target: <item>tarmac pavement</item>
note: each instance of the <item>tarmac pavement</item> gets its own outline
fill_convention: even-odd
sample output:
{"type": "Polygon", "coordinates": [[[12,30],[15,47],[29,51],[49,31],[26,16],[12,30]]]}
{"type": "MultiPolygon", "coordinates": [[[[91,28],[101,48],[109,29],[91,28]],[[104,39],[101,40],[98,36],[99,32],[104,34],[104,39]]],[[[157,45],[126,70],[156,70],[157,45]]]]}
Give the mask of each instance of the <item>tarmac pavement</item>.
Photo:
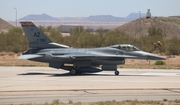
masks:
{"type": "Polygon", "coordinates": [[[59,70],[46,67],[0,67],[0,104],[11,104],[11,103],[15,104],[26,103],[40,103],[51,102],[54,100],[58,100],[65,103],[71,100],[74,102],[91,102],[113,100],[119,101],[126,100],[135,100],[133,99],[142,100],[161,100],[166,99],[171,100],[180,99],[180,70],[156,69],[122,69],[124,68],[119,69],[120,73],[120,76],[115,76],[113,71],[105,71],[97,73],[91,73],[73,76],[70,75],[68,71],[59,70]]]}

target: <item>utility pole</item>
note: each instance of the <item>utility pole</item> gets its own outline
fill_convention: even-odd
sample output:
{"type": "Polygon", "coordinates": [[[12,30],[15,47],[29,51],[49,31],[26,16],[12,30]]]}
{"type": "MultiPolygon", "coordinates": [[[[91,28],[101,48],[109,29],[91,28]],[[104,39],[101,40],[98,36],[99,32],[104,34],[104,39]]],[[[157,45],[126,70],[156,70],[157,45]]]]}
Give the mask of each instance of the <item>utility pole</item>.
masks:
{"type": "Polygon", "coordinates": [[[16,28],[17,26],[17,10],[14,6],[15,11],[16,10],[15,18],[16,24],[16,28]]]}

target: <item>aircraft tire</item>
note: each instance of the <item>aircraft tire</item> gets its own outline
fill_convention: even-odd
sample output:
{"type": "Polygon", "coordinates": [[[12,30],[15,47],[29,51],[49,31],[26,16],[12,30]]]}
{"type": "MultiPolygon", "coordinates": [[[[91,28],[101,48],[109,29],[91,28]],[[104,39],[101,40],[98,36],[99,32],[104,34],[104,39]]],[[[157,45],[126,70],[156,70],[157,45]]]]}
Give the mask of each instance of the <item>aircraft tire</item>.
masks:
{"type": "Polygon", "coordinates": [[[116,70],[114,73],[116,74],[114,75],[119,75],[119,71],[116,70]]]}
{"type": "Polygon", "coordinates": [[[70,70],[70,74],[73,75],[77,74],[76,73],[76,71],[77,70],[74,69],[70,70]]]}

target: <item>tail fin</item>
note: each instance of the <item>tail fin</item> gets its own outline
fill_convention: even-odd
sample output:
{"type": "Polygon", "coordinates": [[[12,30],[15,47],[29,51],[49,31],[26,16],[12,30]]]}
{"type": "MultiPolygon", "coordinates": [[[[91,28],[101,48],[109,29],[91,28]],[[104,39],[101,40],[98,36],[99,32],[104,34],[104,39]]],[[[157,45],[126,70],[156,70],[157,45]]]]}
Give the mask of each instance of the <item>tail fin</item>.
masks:
{"type": "Polygon", "coordinates": [[[29,42],[29,47],[32,48],[65,48],[69,46],[62,45],[55,43],[54,43],[42,32],[35,26],[33,22],[29,22],[27,21],[25,22],[20,22],[21,25],[24,31],[29,42]]]}

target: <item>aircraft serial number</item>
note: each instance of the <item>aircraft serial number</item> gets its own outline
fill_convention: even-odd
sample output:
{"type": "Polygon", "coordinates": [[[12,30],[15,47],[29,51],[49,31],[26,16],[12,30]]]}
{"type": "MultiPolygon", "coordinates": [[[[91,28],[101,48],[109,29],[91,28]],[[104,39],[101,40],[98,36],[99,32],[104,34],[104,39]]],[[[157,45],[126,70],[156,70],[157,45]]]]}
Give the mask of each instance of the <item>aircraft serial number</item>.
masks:
{"type": "Polygon", "coordinates": [[[39,38],[38,37],[37,42],[43,43],[41,42],[46,42],[46,39],[44,38],[39,38]]]}

